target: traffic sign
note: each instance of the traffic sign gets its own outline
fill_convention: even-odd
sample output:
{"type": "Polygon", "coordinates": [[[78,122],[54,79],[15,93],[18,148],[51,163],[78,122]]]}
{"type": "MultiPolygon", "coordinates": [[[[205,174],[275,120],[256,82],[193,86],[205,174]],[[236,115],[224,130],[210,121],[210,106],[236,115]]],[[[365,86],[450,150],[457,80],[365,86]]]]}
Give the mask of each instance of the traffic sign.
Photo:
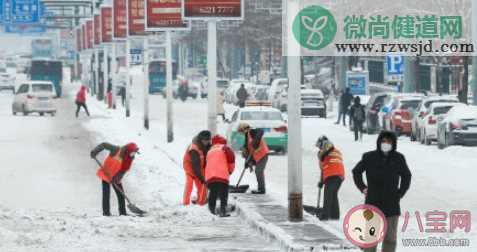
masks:
{"type": "Polygon", "coordinates": [[[403,79],[404,62],[404,58],[402,55],[394,54],[390,54],[386,56],[387,66],[387,71],[388,81],[391,82],[401,82],[403,79]]]}
{"type": "Polygon", "coordinates": [[[219,1],[215,0],[183,0],[183,8],[182,15],[184,20],[205,20],[209,19],[230,20],[242,20],[244,15],[244,4],[243,0],[223,0],[219,1]]]}
{"type": "Polygon", "coordinates": [[[183,22],[181,12],[182,7],[181,0],[165,2],[154,0],[145,0],[146,5],[145,6],[146,11],[145,14],[145,19],[146,31],[170,31],[189,30],[190,26],[189,22],[183,22]]]}
{"type": "Polygon", "coordinates": [[[40,15],[40,5],[39,0],[4,0],[3,8],[4,18],[5,23],[17,24],[21,24],[38,23],[40,15]]]}

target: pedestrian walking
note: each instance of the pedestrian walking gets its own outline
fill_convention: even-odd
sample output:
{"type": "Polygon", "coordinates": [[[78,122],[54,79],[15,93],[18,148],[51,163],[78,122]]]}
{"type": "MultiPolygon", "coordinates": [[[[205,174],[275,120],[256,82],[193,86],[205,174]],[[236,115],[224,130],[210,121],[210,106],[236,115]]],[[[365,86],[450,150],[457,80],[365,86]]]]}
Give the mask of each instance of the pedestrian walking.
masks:
{"type": "Polygon", "coordinates": [[[244,145],[242,148],[242,155],[245,159],[245,162],[249,163],[248,167],[252,167],[255,166],[255,172],[258,186],[257,189],[252,191],[252,194],[266,194],[265,177],[265,170],[268,160],[268,155],[269,149],[263,138],[264,132],[262,129],[251,129],[250,125],[246,123],[240,123],[238,130],[238,132],[244,135],[245,139],[244,145]]]}
{"type": "Polygon", "coordinates": [[[236,94],[238,100],[238,104],[240,108],[246,107],[245,106],[246,100],[248,99],[249,95],[246,89],[244,84],[241,84],[241,85],[236,94]]]}
{"type": "Polygon", "coordinates": [[[86,87],[83,85],[82,85],[76,95],[76,99],[75,102],[77,107],[76,112],[76,119],[79,115],[79,112],[81,107],[84,109],[88,117],[89,116],[90,116],[86,103],[86,87]]]}
{"type": "Polygon", "coordinates": [[[206,159],[207,153],[210,149],[211,135],[211,131],[201,131],[197,136],[193,138],[192,142],[187,149],[183,159],[183,165],[186,179],[183,200],[183,205],[189,205],[191,201],[191,195],[194,185],[195,185],[197,195],[196,200],[191,203],[202,205],[205,205],[207,202],[207,189],[205,185],[205,175],[206,159]]]}
{"type": "Polygon", "coordinates": [[[217,135],[212,138],[212,146],[207,155],[206,161],[205,176],[207,186],[209,190],[208,204],[210,212],[213,214],[217,214],[221,217],[226,217],[231,216],[226,212],[228,199],[229,177],[233,173],[235,166],[235,155],[232,149],[227,144],[226,139],[219,135],[217,135]],[[219,213],[216,213],[216,202],[218,197],[220,200],[220,209],[219,213]]]}
{"type": "Polygon", "coordinates": [[[111,216],[110,209],[110,188],[112,184],[118,200],[119,215],[127,215],[124,195],[122,194],[123,188],[121,181],[124,176],[130,169],[136,154],[139,154],[139,147],[134,143],[129,143],[123,147],[107,143],[102,143],[95,147],[90,154],[91,158],[95,159],[98,154],[104,150],[109,151],[109,154],[103,163],[102,167],[97,172],[97,176],[102,180],[102,200],[103,216],[111,216]]]}
{"type": "Polygon", "coordinates": [[[366,117],[365,116],[365,109],[364,105],[361,104],[360,96],[356,96],[354,99],[354,103],[350,110],[350,125],[352,121],[352,123],[355,137],[355,141],[362,140],[363,136],[363,125],[366,117]]]}
{"type": "Polygon", "coordinates": [[[321,178],[318,187],[322,189],[324,185],[324,199],[323,208],[318,217],[322,220],[339,220],[340,216],[340,212],[338,194],[341,185],[344,180],[345,173],[344,171],[343,158],[341,153],[326,136],[321,136],[317,141],[316,145],[319,149],[318,155],[319,165],[321,173],[321,178]]]}
{"type": "MultiPolygon", "coordinates": [[[[386,218],[388,228],[382,246],[382,252],[396,252],[398,222],[401,212],[400,205],[400,201],[409,189],[411,181],[411,173],[406,162],[404,155],[397,151],[397,138],[394,133],[387,131],[382,131],[378,137],[376,150],[365,153],[362,158],[353,170],[353,175],[354,181],[357,187],[365,196],[365,203],[375,206],[383,212],[386,218]],[[363,173],[366,173],[366,185],[363,180],[363,173]]],[[[377,247],[366,249],[363,251],[372,252],[376,251],[377,247]]]]}
{"type": "Polygon", "coordinates": [[[351,105],[351,101],[353,100],[353,96],[350,91],[350,88],[346,88],[344,93],[340,96],[339,103],[339,112],[337,122],[334,124],[340,124],[341,118],[343,119],[343,125],[346,126],[346,116],[348,113],[349,106],[351,105]]]}

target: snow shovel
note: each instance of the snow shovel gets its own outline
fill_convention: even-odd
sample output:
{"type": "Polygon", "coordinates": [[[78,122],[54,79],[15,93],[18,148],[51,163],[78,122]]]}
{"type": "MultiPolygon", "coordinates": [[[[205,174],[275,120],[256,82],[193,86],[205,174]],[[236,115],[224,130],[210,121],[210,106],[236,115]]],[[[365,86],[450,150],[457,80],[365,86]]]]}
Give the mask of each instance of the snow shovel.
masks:
{"type": "Polygon", "coordinates": [[[322,211],[323,210],[320,206],[321,198],[321,194],[322,188],[319,188],[318,195],[317,203],[316,207],[314,206],[307,205],[303,205],[303,209],[310,214],[314,215],[319,218],[321,217],[322,211]]]}
{"type": "Polygon", "coordinates": [[[248,163],[250,156],[246,159],[244,167],[244,169],[243,169],[240,177],[235,187],[233,186],[229,186],[229,193],[247,193],[245,192],[249,189],[249,185],[240,185],[240,183],[243,177],[245,172],[248,168],[248,163]]]}
{"type": "MultiPolygon", "coordinates": [[[[120,192],[120,193],[126,200],[128,204],[127,205],[128,208],[131,212],[140,216],[142,216],[147,213],[146,211],[142,210],[132,203],[126,195],[125,192],[114,183],[111,182],[111,183],[116,190],[120,192]]],[[[103,168],[101,163],[100,162],[97,158],[94,158],[94,159],[101,168],[103,168]]]]}

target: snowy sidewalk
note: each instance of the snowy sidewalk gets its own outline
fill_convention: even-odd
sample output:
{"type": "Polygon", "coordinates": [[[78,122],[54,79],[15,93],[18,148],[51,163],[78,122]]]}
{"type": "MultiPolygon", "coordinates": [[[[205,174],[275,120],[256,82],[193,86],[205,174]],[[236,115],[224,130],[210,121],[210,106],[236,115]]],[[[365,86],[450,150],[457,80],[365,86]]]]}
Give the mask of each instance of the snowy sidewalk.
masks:
{"type": "Polygon", "coordinates": [[[243,218],[250,224],[259,230],[261,234],[275,240],[279,241],[281,249],[287,251],[321,251],[325,250],[346,251],[357,250],[354,246],[337,235],[332,233],[326,229],[311,216],[305,214],[303,222],[295,223],[288,221],[288,210],[281,205],[275,202],[270,196],[262,195],[241,194],[236,196],[239,215],[243,218]]]}

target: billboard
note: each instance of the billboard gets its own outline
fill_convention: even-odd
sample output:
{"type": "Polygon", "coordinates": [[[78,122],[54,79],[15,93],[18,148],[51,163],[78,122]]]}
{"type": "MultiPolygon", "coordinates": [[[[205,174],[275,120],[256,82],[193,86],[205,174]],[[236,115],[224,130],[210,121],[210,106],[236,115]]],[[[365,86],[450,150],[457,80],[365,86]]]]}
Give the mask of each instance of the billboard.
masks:
{"type": "Polygon", "coordinates": [[[127,10],[128,36],[142,36],[146,35],[145,28],[145,4],[144,0],[127,0],[127,10]]]}
{"type": "Polygon", "coordinates": [[[369,72],[367,71],[347,71],[346,76],[346,85],[349,89],[350,87],[351,94],[356,95],[368,95],[369,93],[369,72]]]}
{"type": "Polygon", "coordinates": [[[94,30],[94,45],[99,46],[101,42],[101,17],[99,14],[95,14],[94,17],[93,22],[94,22],[93,26],[94,30]]]}
{"type": "Polygon", "coordinates": [[[145,21],[145,29],[148,31],[154,31],[175,30],[173,31],[182,30],[187,30],[189,26],[188,23],[183,21],[181,12],[182,4],[181,0],[162,1],[152,0],[145,0],[146,5],[145,6],[146,12],[145,21]]]}
{"type": "Polygon", "coordinates": [[[81,28],[77,28],[76,31],[76,47],[77,51],[81,51],[82,49],[81,31],[81,28]]]}
{"type": "Polygon", "coordinates": [[[87,20],[86,23],[86,35],[85,33],[86,39],[86,48],[88,49],[92,49],[93,47],[93,21],[91,20],[87,20]]]}
{"type": "Polygon", "coordinates": [[[112,42],[112,7],[101,7],[101,40],[103,43],[107,43],[112,42]]]}
{"type": "Polygon", "coordinates": [[[207,19],[234,20],[239,20],[243,19],[244,11],[244,7],[243,0],[183,0],[183,18],[187,20],[196,19],[202,20],[207,19]]]}
{"type": "Polygon", "coordinates": [[[114,40],[119,39],[125,39],[127,36],[127,12],[126,14],[127,8],[126,10],[127,5],[126,0],[113,0],[113,38],[114,40]]]}

